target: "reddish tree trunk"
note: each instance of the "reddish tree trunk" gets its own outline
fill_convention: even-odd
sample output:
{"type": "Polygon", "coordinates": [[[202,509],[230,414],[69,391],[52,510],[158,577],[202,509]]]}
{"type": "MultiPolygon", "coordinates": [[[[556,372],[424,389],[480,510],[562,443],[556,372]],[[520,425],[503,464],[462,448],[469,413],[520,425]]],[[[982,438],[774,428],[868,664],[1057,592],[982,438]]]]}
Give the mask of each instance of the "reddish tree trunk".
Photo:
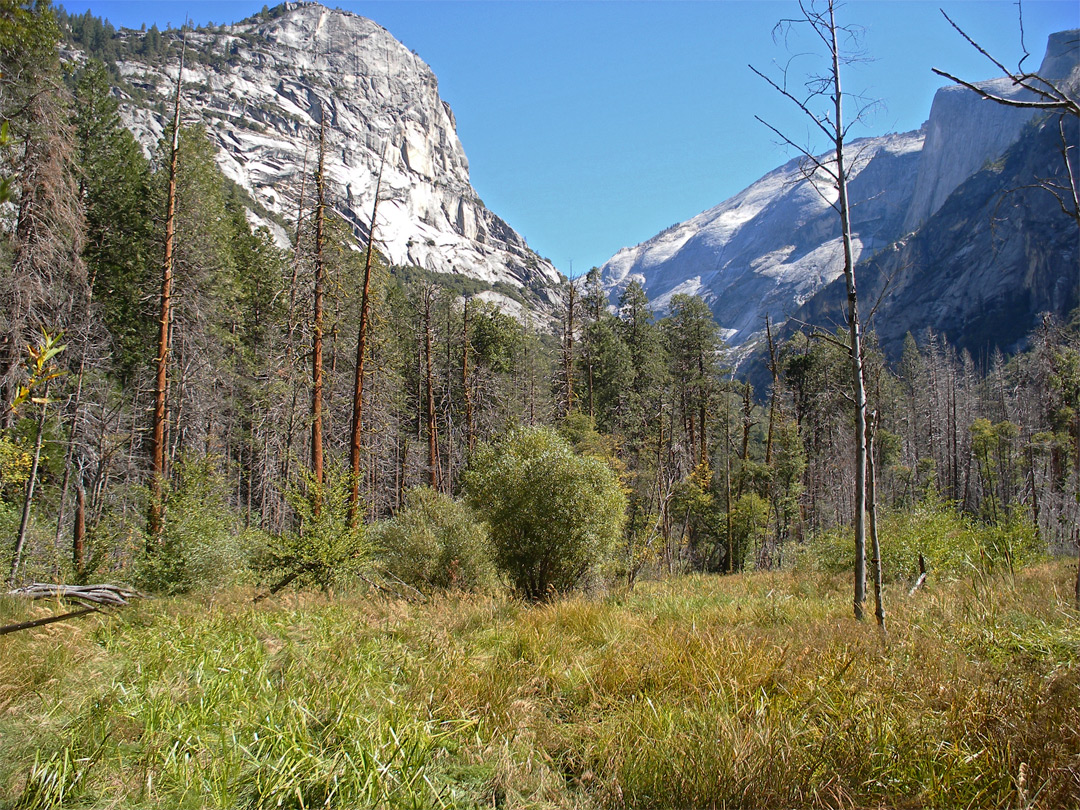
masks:
{"type": "Polygon", "coordinates": [[[150,507],[148,523],[148,544],[156,545],[163,528],[164,502],[166,403],[168,384],[168,361],[170,349],[170,323],[171,317],[176,191],[179,150],[179,133],[183,66],[186,49],[186,33],[181,53],[175,97],[166,213],[164,257],[162,267],[162,279],[160,299],[158,351],[156,361],[156,374],[152,445],[152,473],[150,507]]]}

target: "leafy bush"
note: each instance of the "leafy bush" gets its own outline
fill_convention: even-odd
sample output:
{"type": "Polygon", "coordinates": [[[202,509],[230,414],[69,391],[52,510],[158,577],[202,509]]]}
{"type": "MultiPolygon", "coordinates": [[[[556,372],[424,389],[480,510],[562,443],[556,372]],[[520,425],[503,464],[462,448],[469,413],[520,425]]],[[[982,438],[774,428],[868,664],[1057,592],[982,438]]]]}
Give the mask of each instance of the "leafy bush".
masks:
{"type": "Polygon", "coordinates": [[[135,567],[134,576],[140,586],[151,591],[170,593],[182,593],[198,590],[208,590],[236,584],[248,569],[247,535],[239,529],[237,519],[222,493],[229,490],[212,457],[184,458],[178,463],[177,484],[166,496],[167,507],[161,541],[135,567]]]}
{"type": "Polygon", "coordinates": [[[468,500],[490,526],[496,565],[509,576],[516,588],[529,599],[538,600],[574,588],[608,558],[618,542],[625,519],[626,500],[614,472],[599,459],[578,457],[564,438],[549,428],[523,428],[512,433],[499,444],[480,447],[463,478],[468,500]]]}
{"type": "Polygon", "coordinates": [[[6,435],[0,435],[0,499],[17,500],[23,489],[29,476],[31,461],[30,454],[22,447],[6,435]]]}
{"type": "MultiPolygon", "coordinates": [[[[926,501],[908,510],[885,510],[878,518],[884,580],[895,582],[912,578],[917,574],[919,553],[923,554],[929,571],[955,576],[976,571],[985,573],[1022,566],[1039,558],[1044,551],[1037,542],[1032,524],[1018,519],[997,524],[986,524],[961,513],[940,502],[926,501]]],[[[849,571],[853,564],[854,545],[850,528],[823,533],[812,539],[800,562],[822,571],[836,573],[849,571]]]]}
{"type": "Polygon", "coordinates": [[[486,527],[475,520],[465,505],[427,487],[413,489],[407,494],[405,508],[390,520],[372,527],[371,534],[372,544],[386,569],[392,574],[413,587],[424,590],[435,588],[481,589],[494,581],[494,569],[486,527]]]}
{"type": "Polygon", "coordinates": [[[295,581],[304,584],[316,585],[324,590],[347,581],[362,571],[369,562],[370,551],[362,522],[350,527],[348,502],[351,489],[349,473],[330,469],[321,485],[305,472],[303,489],[295,488],[286,493],[286,498],[299,518],[297,530],[272,539],[256,554],[255,567],[267,575],[275,589],[295,581]]]}

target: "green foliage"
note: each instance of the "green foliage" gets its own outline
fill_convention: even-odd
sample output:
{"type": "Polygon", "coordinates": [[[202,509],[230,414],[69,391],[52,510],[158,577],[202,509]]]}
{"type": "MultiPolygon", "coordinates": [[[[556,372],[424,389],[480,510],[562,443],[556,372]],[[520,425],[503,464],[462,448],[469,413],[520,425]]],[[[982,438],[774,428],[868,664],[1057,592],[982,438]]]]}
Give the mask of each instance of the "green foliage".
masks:
{"type": "Polygon", "coordinates": [[[599,430],[612,433],[626,417],[630,392],[634,377],[631,355],[619,332],[616,320],[605,313],[600,319],[587,325],[583,338],[583,350],[580,362],[582,375],[592,383],[592,402],[588,403],[596,415],[599,430]]]}
{"type": "Polygon", "coordinates": [[[520,324],[512,317],[504,313],[492,304],[483,302],[470,313],[469,324],[469,341],[475,364],[497,374],[505,374],[513,371],[522,340],[520,324]]]}
{"type": "Polygon", "coordinates": [[[462,274],[454,273],[442,273],[413,266],[394,265],[390,269],[391,275],[402,288],[424,283],[432,283],[456,296],[471,298],[482,292],[495,291],[527,306],[523,291],[519,288],[501,281],[494,284],[462,274]]]}
{"type": "Polygon", "coordinates": [[[328,468],[324,482],[319,485],[306,470],[302,473],[302,488],[293,487],[286,494],[287,501],[297,515],[299,528],[269,540],[256,554],[255,567],[271,579],[271,585],[295,581],[302,585],[314,585],[324,590],[347,583],[368,566],[370,559],[370,545],[362,522],[351,527],[349,517],[350,475],[344,470],[328,468]]]}
{"type": "Polygon", "coordinates": [[[574,588],[610,556],[620,536],[625,518],[626,501],[614,472],[600,460],[575,455],[570,445],[552,429],[525,428],[515,431],[498,444],[481,446],[463,477],[468,500],[490,526],[496,563],[525,597],[536,601],[574,588]]]}
{"type": "Polygon", "coordinates": [[[0,435],[0,500],[12,500],[24,488],[30,472],[32,460],[30,455],[23,446],[14,441],[8,435],[0,435]]]}
{"type": "Polygon", "coordinates": [[[102,63],[90,60],[78,74],[74,91],[74,131],[81,190],[85,207],[86,229],[83,257],[94,284],[94,295],[100,317],[112,343],[112,365],[122,381],[128,381],[151,360],[146,348],[153,343],[156,326],[152,309],[159,280],[161,242],[155,238],[153,182],[149,164],[133,136],[121,123],[116,99],[112,95],[109,75],[102,63]]]}
{"type": "MultiPolygon", "coordinates": [[[[56,44],[60,34],[55,15],[47,0],[0,0],[0,82],[5,86],[27,81],[29,86],[39,78],[38,71],[53,57],[56,44]]],[[[5,94],[1,98],[6,101],[5,94]]]]}
{"type": "MultiPolygon", "coordinates": [[[[727,551],[721,535],[721,524],[724,520],[723,505],[714,490],[712,472],[707,462],[698,465],[676,487],[672,501],[672,511],[685,527],[686,540],[695,562],[700,569],[713,572],[727,570],[727,551]]],[[[735,554],[736,565],[730,570],[741,570],[741,555],[735,554]]]]}
{"type": "Polygon", "coordinates": [[[764,547],[769,517],[769,503],[755,492],[747,492],[736,499],[732,505],[731,527],[736,569],[742,569],[747,558],[752,559],[764,547]]]}
{"type": "MultiPolygon", "coordinates": [[[[1019,519],[997,524],[985,523],[958,512],[949,505],[928,499],[908,510],[879,510],[879,535],[881,539],[883,574],[885,582],[911,581],[917,576],[919,555],[923,554],[931,576],[960,577],[1013,571],[1040,558],[1045,552],[1029,522],[1019,519]]],[[[817,536],[811,540],[800,562],[823,572],[840,573],[850,571],[854,550],[850,530],[834,530],[817,536]]]]}
{"type": "Polygon", "coordinates": [[[65,344],[59,344],[62,334],[52,335],[43,331],[39,345],[31,345],[27,347],[27,357],[25,362],[28,378],[26,382],[19,386],[10,407],[12,412],[17,412],[20,406],[29,400],[44,406],[49,401],[44,397],[33,397],[35,389],[46,388],[50,381],[62,376],[63,372],[53,363],[54,359],[67,348],[65,344]]]}
{"type": "Polygon", "coordinates": [[[494,569],[486,527],[476,521],[467,506],[425,486],[407,492],[405,508],[391,519],[370,528],[371,541],[382,564],[392,575],[421,590],[458,588],[465,590],[479,590],[494,583],[494,569]]]}
{"type": "Polygon", "coordinates": [[[135,577],[141,588],[160,593],[180,593],[215,590],[241,582],[248,567],[251,538],[238,527],[233,513],[223,494],[228,488],[218,468],[218,460],[211,457],[182,458],[177,466],[175,487],[166,493],[166,514],[161,542],[135,567],[135,577]]]}

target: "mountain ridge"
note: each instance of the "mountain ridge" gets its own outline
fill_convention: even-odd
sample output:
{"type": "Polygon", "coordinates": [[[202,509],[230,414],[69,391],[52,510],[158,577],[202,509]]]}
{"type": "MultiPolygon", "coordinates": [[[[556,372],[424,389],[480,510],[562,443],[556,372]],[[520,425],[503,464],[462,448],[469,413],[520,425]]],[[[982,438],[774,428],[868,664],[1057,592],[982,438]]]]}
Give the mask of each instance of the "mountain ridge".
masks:
{"type": "MultiPolygon", "coordinates": [[[[635,246],[621,249],[601,267],[602,283],[613,300],[632,278],[640,282],[654,305],[662,311],[672,295],[681,291],[701,295],[709,304],[738,363],[750,355],[763,338],[766,315],[775,323],[806,314],[812,301],[840,276],[843,268],[838,221],[826,198],[833,190],[805,179],[799,158],[786,163],[722,203],[635,246]]],[[[928,119],[918,131],[853,140],[847,145],[855,154],[849,188],[857,264],[918,232],[966,181],[1016,142],[1037,111],[1002,107],[958,85],[942,87],[935,96],[928,119]]],[[[1078,30],[1051,34],[1041,68],[1046,78],[1074,81],[1080,71],[1076,59],[1078,30]]],[[[1029,94],[1006,79],[992,79],[978,84],[1001,96],[1022,99],[1029,94]]]]}
{"type": "MultiPolygon", "coordinates": [[[[428,65],[375,21],[313,2],[283,4],[230,25],[195,29],[187,33],[187,47],[197,55],[184,65],[183,115],[185,123],[202,123],[218,151],[217,162],[224,173],[262,206],[290,224],[295,221],[302,177],[315,163],[320,118],[327,117],[326,171],[336,211],[347,221],[359,244],[367,240],[379,168],[384,160],[375,244],[392,264],[418,267],[436,273],[457,273],[494,285],[509,285],[543,312],[557,307],[562,277],[550,262],[537,255],[517,232],[485,206],[469,181],[469,166],[450,105],[438,95],[438,81],[428,65]]],[[[123,120],[149,154],[164,132],[180,63],[171,53],[158,65],[127,48],[115,64],[123,84],[117,88],[123,120]]],[[[287,244],[290,236],[281,225],[252,212],[252,218],[271,228],[279,244],[287,244]]],[[[507,296],[489,289],[480,295],[514,310],[522,305],[507,296]]],[[[121,28],[120,39],[145,40],[147,33],[121,28]]]]}

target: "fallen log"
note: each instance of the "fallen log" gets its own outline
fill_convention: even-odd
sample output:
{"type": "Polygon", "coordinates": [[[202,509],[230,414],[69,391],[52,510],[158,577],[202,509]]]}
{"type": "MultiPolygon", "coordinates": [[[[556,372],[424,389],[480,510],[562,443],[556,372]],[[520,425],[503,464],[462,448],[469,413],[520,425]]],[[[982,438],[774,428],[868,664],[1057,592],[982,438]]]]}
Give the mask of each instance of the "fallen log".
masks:
{"type": "Polygon", "coordinates": [[[100,612],[101,609],[97,607],[89,607],[59,615],[4,626],[0,627],[0,635],[4,635],[53,623],[76,617],[90,613],[100,612]]]}
{"type": "Polygon", "coordinates": [[[41,626],[103,610],[112,607],[116,608],[128,605],[131,599],[143,598],[143,594],[130,588],[109,584],[78,586],[47,583],[35,583],[8,591],[9,596],[31,600],[50,599],[69,601],[81,606],[81,609],[49,617],[4,626],[0,626],[0,635],[41,626]]]}
{"type": "Polygon", "coordinates": [[[141,593],[130,588],[111,584],[100,584],[80,586],[45,583],[35,583],[9,591],[7,595],[34,600],[52,598],[67,600],[82,604],[110,606],[126,606],[130,599],[144,597],[141,593]]]}

